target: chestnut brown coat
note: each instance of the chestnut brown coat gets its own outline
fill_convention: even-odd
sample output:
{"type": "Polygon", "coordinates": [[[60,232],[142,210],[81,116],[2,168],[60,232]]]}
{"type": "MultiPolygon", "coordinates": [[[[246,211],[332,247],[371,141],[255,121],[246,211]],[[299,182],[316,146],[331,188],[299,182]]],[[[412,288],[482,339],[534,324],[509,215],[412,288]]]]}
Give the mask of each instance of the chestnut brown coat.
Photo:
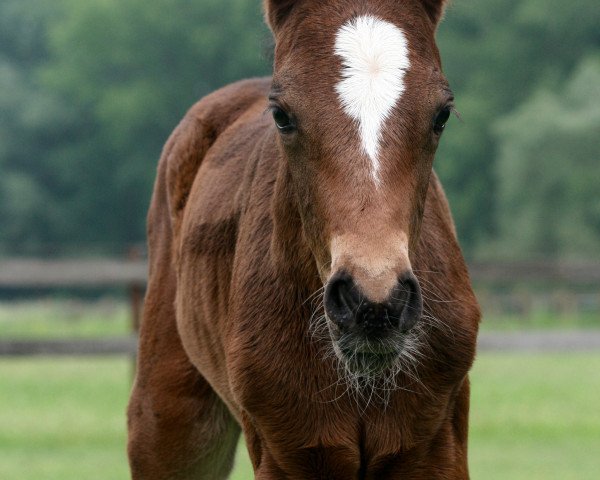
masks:
{"type": "Polygon", "coordinates": [[[442,188],[432,169],[433,157],[452,101],[433,36],[444,6],[442,0],[286,0],[265,1],[267,18],[276,42],[273,78],[246,80],[224,88],[203,99],[191,109],[167,142],[161,159],[148,219],[149,279],[140,338],[137,373],[128,410],[129,458],[133,479],[226,479],[231,469],[239,436],[243,432],[257,479],[468,479],[467,444],[469,397],[468,372],[474,360],[479,312],[442,188]],[[372,32],[388,28],[407,40],[409,65],[403,73],[403,92],[380,126],[377,176],[373,176],[374,160],[361,147],[361,130],[344,109],[338,86],[347,67],[335,46],[345,25],[350,39],[359,28],[357,18],[372,32]]]}

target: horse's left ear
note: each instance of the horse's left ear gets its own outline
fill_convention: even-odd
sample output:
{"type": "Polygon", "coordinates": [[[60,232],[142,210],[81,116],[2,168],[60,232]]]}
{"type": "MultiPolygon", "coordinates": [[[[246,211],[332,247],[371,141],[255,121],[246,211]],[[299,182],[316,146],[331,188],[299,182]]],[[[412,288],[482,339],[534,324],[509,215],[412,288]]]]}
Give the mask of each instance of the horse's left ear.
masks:
{"type": "Polygon", "coordinates": [[[421,0],[421,3],[425,9],[428,15],[434,24],[437,25],[440,21],[444,13],[445,8],[448,0],[421,0]]]}
{"type": "Polygon", "coordinates": [[[263,0],[266,22],[273,32],[276,32],[278,28],[282,25],[289,14],[295,5],[300,0],[263,0]]]}

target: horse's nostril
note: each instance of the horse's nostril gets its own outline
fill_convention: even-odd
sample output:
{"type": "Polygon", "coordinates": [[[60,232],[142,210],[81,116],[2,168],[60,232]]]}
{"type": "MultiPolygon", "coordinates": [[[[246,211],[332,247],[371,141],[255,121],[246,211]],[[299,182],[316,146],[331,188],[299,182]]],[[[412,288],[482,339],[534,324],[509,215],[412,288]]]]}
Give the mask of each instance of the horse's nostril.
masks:
{"type": "Polygon", "coordinates": [[[327,313],[331,320],[335,322],[339,328],[345,330],[352,326],[356,312],[360,304],[360,297],[356,286],[350,275],[343,273],[335,275],[330,281],[326,287],[324,304],[327,313]]]}
{"type": "Polygon", "coordinates": [[[415,276],[411,272],[399,280],[398,284],[392,293],[392,307],[395,313],[393,317],[398,318],[398,326],[402,332],[406,332],[414,327],[421,315],[422,311],[422,299],[420,286],[415,276]]]}

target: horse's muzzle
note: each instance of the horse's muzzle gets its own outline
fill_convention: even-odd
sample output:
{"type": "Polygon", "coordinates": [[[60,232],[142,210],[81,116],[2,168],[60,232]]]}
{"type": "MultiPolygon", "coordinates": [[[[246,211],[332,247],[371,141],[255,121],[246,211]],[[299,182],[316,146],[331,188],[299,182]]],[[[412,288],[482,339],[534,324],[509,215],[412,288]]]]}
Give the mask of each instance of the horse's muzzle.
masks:
{"type": "Polygon", "coordinates": [[[362,292],[351,276],[344,272],[338,272],[331,278],[326,287],[324,301],[325,311],[329,319],[339,331],[340,336],[348,335],[370,341],[383,340],[391,336],[406,333],[414,327],[422,313],[422,299],[420,285],[412,272],[408,272],[400,277],[385,301],[381,302],[370,301],[362,292]]]}

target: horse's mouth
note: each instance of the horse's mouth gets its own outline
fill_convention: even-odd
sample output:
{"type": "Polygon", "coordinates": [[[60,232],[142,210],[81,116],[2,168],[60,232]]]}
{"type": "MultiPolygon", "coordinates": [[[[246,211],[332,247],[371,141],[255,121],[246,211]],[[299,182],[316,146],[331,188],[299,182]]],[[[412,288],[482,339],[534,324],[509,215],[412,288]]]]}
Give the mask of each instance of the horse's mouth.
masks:
{"type": "Polygon", "coordinates": [[[345,348],[335,348],[336,352],[348,370],[359,375],[376,375],[387,371],[396,365],[402,349],[399,345],[397,349],[392,349],[388,348],[363,350],[345,348]]]}
{"type": "Polygon", "coordinates": [[[398,362],[406,343],[406,335],[399,332],[378,337],[366,337],[359,335],[342,335],[333,322],[328,321],[329,332],[335,353],[348,372],[360,376],[367,376],[374,377],[394,369],[398,362]]]}

